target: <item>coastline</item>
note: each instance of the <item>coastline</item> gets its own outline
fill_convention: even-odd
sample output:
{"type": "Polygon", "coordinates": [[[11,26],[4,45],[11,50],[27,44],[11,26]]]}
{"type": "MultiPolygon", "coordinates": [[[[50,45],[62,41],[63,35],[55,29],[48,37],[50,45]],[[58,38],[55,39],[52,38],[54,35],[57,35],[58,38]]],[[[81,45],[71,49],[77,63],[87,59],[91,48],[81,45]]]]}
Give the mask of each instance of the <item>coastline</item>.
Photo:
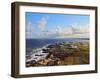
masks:
{"type": "Polygon", "coordinates": [[[57,42],[54,44],[48,44],[46,45],[41,48],[33,49],[33,52],[32,50],[30,57],[31,55],[30,59],[26,60],[26,67],[42,66],[47,66],[62,65],[67,65],[82,64],[89,64],[89,42],[80,42],[74,41],[76,42],[57,42]],[[88,54],[80,54],[80,52],[83,52],[79,50],[84,49],[84,48],[87,47],[86,51],[82,51],[84,52],[82,53],[86,52],[88,54]],[[72,51],[72,52],[69,51],[73,50],[72,51]],[[36,53],[34,52],[35,50],[36,52],[36,53]],[[82,57],[83,59],[83,60],[81,59],[82,57]],[[43,51],[44,49],[44,53],[43,51]],[[75,61],[76,59],[76,63],[75,61]]]}

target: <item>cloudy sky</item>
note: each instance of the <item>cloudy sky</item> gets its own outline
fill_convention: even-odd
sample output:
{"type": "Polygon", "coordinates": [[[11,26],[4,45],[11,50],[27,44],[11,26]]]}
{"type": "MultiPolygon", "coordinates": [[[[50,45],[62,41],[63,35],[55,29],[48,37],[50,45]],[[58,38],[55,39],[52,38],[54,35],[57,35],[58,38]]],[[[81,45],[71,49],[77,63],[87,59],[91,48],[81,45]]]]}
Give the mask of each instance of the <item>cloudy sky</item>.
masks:
{"type": "Polygon", "coordinates": [[[30,39],[35,38],[89,38],[89,28],[90,26],[89,27],[90,22],[89,15],[76,15],[70,14],[72,15],[68,14],[52,14],[40,13],[26,12],[26,38],[32,38],[30,39]]]}

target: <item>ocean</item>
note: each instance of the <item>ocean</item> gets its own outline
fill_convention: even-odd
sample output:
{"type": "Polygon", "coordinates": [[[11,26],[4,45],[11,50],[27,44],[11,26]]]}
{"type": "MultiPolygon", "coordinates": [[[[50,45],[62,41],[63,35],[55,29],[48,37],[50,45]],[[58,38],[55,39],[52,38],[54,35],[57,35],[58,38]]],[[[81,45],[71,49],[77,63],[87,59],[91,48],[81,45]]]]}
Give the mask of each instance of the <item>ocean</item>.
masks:
{"type": "Polygon", "coordinates": [[[88,42],[89,40],[89,38],[68,38],[64,39],[26,39],[26,50],[27,48],[30,49],[40,48],[48,44],[53,44],[59,42],[77,42],[75,41],[80,42],[88,42]]]}

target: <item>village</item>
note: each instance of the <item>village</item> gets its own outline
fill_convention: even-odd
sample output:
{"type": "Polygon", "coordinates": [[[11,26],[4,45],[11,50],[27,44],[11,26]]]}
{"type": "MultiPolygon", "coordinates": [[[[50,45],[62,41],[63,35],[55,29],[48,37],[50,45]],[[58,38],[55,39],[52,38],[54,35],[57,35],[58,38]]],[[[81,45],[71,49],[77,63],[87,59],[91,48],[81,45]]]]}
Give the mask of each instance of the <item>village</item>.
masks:
{"type": "Polygon", "coordinates": [[[34,53],[33,54],[32,54],[30,59],[26,61],[26,67],[42,66],[50,66],[65,65],[76,65],[85,64],[89,64],[89,42],[58,42],[54,44],[52,44],[47,46],[42,48],[42,49],[35,50],[35,52],[34,51],[30,53],[34,53]],[[35,53],[36,52],[36,55],[35,53]]]}

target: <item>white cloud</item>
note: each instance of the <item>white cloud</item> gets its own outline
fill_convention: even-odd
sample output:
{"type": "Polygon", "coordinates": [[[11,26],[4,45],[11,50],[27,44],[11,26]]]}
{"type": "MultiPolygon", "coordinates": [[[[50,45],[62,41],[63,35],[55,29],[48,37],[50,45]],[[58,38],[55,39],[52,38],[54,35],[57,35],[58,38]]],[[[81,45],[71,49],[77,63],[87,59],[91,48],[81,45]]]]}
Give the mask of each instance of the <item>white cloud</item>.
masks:
{"type": "Polygon", "coordinates": [[[89,25],[88,24],[84,25],[77,25],[79,24],[68,27],[68,25],[66,28],[59,26],[58,26],[54,29],[50,31],[44,32],[45,33],[45,37],[56,38],[89,38],[89,25]]]}
{"type": "Polygon", "coordinates": [[[38,20],[37,26],[42,32],[45,28],[47,22],[48,16],[45,16],[41,18],[39,22],[38,20]]]}
{"type": "Polygon", "coordinates": [[[72,27],[72,33],[75,34],[82,34],[89,33],[89,25],[88,24],[84,25],[80,25],[77,24],[73,25],[72,25],[71,29],[72,27]]]}
{"type": "Polygon", "coordinates": [[[32,24],[32,22],[27,22],[26,25],[26,38],[35,38],[44,37],[44,33],[43,32],[45,28],[47,22],[48,16],[44,16],[46,17],[43,17],[39,20],[37,24],[32,24]]]}
{"type": "Polygon", "coordinates": [[[26,38],[31,38],[32,37],[32,33],[34,30],[32,26],[31,22],[27,22],[26,25],[26,38]]]}
{"type": "Polygon", "coordinates": [[[84,25],[74,24],[70,26],[65,27],[61,26],[58,26],[53,29],[49,30],[45,30],[46,25],[47,21],[47,17],[43,17],[36,26],[33,26],[31,22],[28,22],[26,25],[26,38],[89,38],[89,34],[90,30],[89,32],[90,28],[89,30],[89,24],[84,25]]]}
{"type": "Polygon", "coordinates": [[[27,22],[26,25],[26,38],[30,39],[31,37],[31,39],[34,38],[40,38],[45,37],[45,34],[42,30],[44,29],[42,28],[43,26],[40,28],[39,29],[36,23],[36,25],[31,23],[32,22],[27,22]]]}
{"type": "Polygon", "coordinates": [[[33,38],[38,35],[36,31],[35,27],[31,22],[27,22],[26,25],[26,38],[33,38]]]}

